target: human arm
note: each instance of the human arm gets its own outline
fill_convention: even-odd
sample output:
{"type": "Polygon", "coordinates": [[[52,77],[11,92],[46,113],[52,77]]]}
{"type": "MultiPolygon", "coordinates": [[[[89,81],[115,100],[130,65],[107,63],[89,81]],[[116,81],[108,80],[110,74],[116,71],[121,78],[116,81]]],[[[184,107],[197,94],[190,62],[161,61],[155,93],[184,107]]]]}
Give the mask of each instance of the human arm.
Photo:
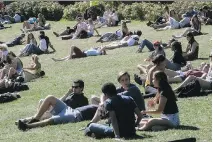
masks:
{"type": "Polygon", "coordinates": [[[114,130],[115,138],[120,138],[120,134],[117,120],[116,115],[114,111],[109,111],[109,115],[111,119],[113,130],[114,130]]]}
{"type": "Polygon", "coordinates": [[[197,44],[195,41],[191,46],[191,51],[188,53],[186,54],[189,55],[189,56],[194,54],[196,50],[198,45],[197,44]]]}
{"type": "Polygon", "coordinates": [[[65,95],[60,98],[61,101],[65,101],[65,100],[68,96],[68,95],[72,93],[72,89],[69,89],[65,95]]]}
{"type": "Polygon", "coordinates": [[[142,111],[142,114],[147,114],[145,113],[153,114],[157,114],[161,113],[164,109],[167,101],[167,98],[161,95],[160,95],[158,108],[154,110],[142,111]]]}

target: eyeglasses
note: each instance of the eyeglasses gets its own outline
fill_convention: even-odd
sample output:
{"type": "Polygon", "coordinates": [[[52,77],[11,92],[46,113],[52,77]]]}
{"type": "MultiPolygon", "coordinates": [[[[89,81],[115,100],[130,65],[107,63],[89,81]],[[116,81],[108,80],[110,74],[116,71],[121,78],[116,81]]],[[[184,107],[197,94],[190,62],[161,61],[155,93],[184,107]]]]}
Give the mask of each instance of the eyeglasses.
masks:
{"type": "Polygon", "coordinates": [[[79,88],[79,86],[72,86],[72,88],[79,88]]]}

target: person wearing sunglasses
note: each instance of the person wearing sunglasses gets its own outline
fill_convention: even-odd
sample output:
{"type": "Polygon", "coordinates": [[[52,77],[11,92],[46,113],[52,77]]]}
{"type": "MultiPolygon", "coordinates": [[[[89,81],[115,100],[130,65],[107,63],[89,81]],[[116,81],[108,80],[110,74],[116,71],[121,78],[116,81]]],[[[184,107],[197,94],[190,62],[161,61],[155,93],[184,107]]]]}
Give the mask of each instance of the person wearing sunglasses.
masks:
{"type": "Polygon", "coordinates": [[[18,120],[17,124],[19,129],[21,130],[25,130],[29,128],[41,127],[44,126],[54,124],[68,123],[70,122],[72,123],[91,119],[96,111],[97,107],[92,105],[88,105],[88,99],[84,96],[83,92],[84,86],[84,82],[81,80],[77,80],[73,82],[72,86],[68,91],[63,97],[59,99],[51,95],[47,96],[45,99],[40,101],[39,104],[37,113],[32,117],[18,120]],[[95,112],[90,114],[92,115],[87,116],[88,111],[89,112],[95,112]]]}

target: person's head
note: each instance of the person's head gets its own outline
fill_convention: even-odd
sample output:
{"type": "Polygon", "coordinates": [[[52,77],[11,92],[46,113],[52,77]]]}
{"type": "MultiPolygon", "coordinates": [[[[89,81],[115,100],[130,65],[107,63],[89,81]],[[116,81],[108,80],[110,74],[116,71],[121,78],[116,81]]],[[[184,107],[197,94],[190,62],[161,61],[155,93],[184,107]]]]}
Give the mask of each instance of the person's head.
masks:
{"type": "Polygon", "coordinates": [[[45,39],[45,36],[43,35],[39,35],[39,39],[42,40],[40,39],[45,39]]]}
{"type": "Polygon", "coordinates": [[[167,82],[168,83],[167,75],[165,73],[161,71],[156,71],[153,76],[153,83],[154,87],[159,88],[162,84],[162,82],[167,82]]]}
{"type": "Polygon", "coordinates": [[[117,95],[117,93],[115,85],[112,83],[105,83],[102,87],[102,93],[108,98],[110,98],[117,95]]]}
{"type": "Polygon", "coordinates": [[[195,9],[193,7],[189,7],[189,12],[191,12],[195,9]]]}
{"type": "Polygon", "coordinates": [[[117,79],[117,80],[121,85],[123,88],[128,88],[128,87],[130,84],[130,76],[128,72],[119,72],[117,79]]]}
{"type": "Polygon", "coordinates": [[[169,7],[167,6],[164,7],[164,12],[170,13],[169,12],[169,7]]]}
{"type": "Polygon", "coordinates": [[[162,54],[158,54],[157,57],[156,55],[152,61],[156,67],[157,66],[160,67],[165,68],[166,64],[166,60],[164,59],[166,59],[162,54]]]}
{"type": "Polygon", "coordinates": [[[34,37],[33,33],[29,33],[28,35],[28,39],[34,39],[34,37]]]}
{"type": "Polygon", "coordinates": [[[21,38],[24,38],[25,36],[25,34],[23,32],[21,35],[21,38]]]}
{"type": "Polygon", "coordinates": [[[178,53],[182,54],[182,46],[180,42],[176,41],[174,41],[173,43],[172,41],[171,48],[174,52],[180,52],[178,53]]]}
{"type": "Polygon", "coordinates": [[[207,12],[209,8],[208,6],[203,6],[202,10],[204,11],[202,12],[207,12]]]}
{"type": "Polygon", "coordinates": [[[138,34],[139,38],[142,34],[142,31],[141,30],[137,30],[136,33],[137,36],[138,34]]]}
{"type": "Polygon", "coordinates": [[[186,37],[188,42],[191,44],[195,41],[194,36],[192,32],[188,32],[190,33],[187,33],[186,37]]]}
{"type": "Polygon", "coordinates": [[[80,94],[83,92],[84,88],[84,84],[83,80],[78,79],[78,80],[73,81],[72,87],[72,91],[75,93],[80,94]]]}
{"type": "Polygon", "coordinates": [[[161,43],[162,42],[156,41],[153,43],[153,48],[154,46],[155,50],[159,51],[163,50],[161,43]]]}
{"type": "Polygon", "coordinates": [[[169,13],[170,17],[174,17],[175,13],[176,15],[175,10],[170,10],[169,13]]]}
{"type": "Polygon", "coordinates": [[[88,20],[88,24],[91,25],[93,25],[93,21],[90,17],[88,20]]]}
{"type": "Polygon", "coordinates": [[[121,23],[121,27],[122,29],[127,28],[127,25],[125,21],[122,21],[121,23]]]}
{"type": "Polygon", "coordinates": [[[39,20],[41,18],[43,18],[43,16],[40,12],[38,15],[39,20]]]}
{"type": "Polygon", "coordinates": [[[76,18],[77,22],[80,22],[84,19],[80,16],[79,16],[76,18]]]}
{"type": "Polygon", "coordinates": [[[40,31],[40,35],[44,35],[45,37],[45,32],[44,31],[40,31]]]}

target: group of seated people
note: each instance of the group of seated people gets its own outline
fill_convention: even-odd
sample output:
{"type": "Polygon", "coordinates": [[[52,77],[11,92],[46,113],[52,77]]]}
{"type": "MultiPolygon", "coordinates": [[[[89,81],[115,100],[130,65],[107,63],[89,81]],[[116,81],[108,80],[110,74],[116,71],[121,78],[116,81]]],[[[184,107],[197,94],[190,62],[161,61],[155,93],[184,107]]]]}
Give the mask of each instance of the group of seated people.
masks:
{"type": "Polygon", "coordinates": [[[37,55],[32,55],[31,59],[28,66],[24,67],[22,62],[19,57],[16,56],[12,51],[8,52],[2,52],[1,50],[0,59],[1,59],[0,64],[1,65],[0,72],[0,86],[1,90],[12,87],[13,83],[17,81],[17,79],[21,76],[23,79],[24,80],[19,82],[28,82],[32,80],[40,77],[44,75],[45,74],[44,71],[41,70],[41,65],[39,61],[39,59],[37,55]]]}
{"type": "Polygon", "coordinates": [[[182,28],[189,27],[191,28],[187,28],[185,32],[179,36],[178,37],[186,36],[186,33],[189,32],[193,32],[195,36],[196,35],[201,35],[201,23],[205,23],[206,25],[211,24],[212,16],[212,15],[209,8],[206,6],[205,6],[199,11],[193,9],[193,7],[190,7],[188,11],[184,14],[182,14],[181,18],[179,18],[180,16],[174,11],[176,10],[168,10],[170,9],[166,6],[164,9],[164,15],[157,18],[155,22],[148,22],[147,25],[152,27],[158,31],[170,29],[177,29],[182,28]]]}
{"type": "Polygon", "coordinates": [[[101,89],[103,94],[100,98],[93,96],[91,100],[92,104],[88,105],[88,99],[85,97],[83,92],[84,88],[84,82],[81,80],[77,80],[73,82],[71,87],[64,96],[59,99],[51,95],[47,96],[46,98],[39,101],[38,111],[34,116],[18,120],[16,123],[19,129],[24,131],[32,128],[55,124],[68,123],[68,122],[73,123],[82,121],[86,120],[90,120],[89,124],[88,124],[86,129],[93,131],[106,132],[104,136],[119,138],[134,138],[136,135],[136,128],[142,131],[159,129],[164,130],[168,128],[173,128],[179,126],[180,123],[178,111],[179,113],[178,107],[176,103],[177,100],[173,91],[171,87],[168,82],[166,74],[162,71],[157,71],[153,73],[154,77],[154,86],[158,89],[157,93],[156,98],[148,101],[148,110],[146,109],[143,97],[138,87],[130,82],[130,76],[128,72],[120,72],[117,79],[122,86],[116,89],[114,83],[105,83],[101,89]],[[108,118],[108,122],[112,123],[112,127],[96,123],[99,121],[108,118]],[[151,118],[146,114],[162,114],[160,118],[151,118]],[[152,109],[156,104],[160,104],[154,110],[152,109]]]}

